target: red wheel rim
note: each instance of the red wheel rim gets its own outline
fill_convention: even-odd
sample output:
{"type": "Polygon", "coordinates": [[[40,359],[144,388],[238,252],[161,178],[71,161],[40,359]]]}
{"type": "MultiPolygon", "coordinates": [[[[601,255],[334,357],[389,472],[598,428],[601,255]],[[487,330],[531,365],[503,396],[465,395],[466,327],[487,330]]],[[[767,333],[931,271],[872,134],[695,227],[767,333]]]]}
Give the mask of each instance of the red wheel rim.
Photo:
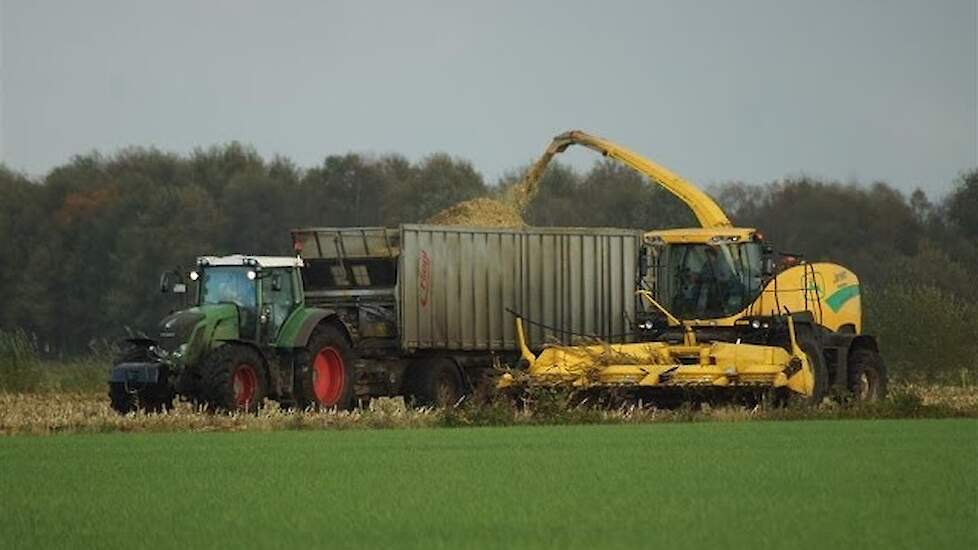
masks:
{"type": "Polygon", "coordinates": [[[336,348],[326,347],[319,351],[313,362],[313,390],[319,405],[332,406],[338,401],[343,389],[345,381],[344,365],[342,357],[336,348]]]}
{"type": "Polygon", "coordinates": [[[240,364],[235,370],[232,376],[234,399],[236,405],[243,408],[254,402],[257,391],[257,375],[253,366],[248,364],[240,364]]]}

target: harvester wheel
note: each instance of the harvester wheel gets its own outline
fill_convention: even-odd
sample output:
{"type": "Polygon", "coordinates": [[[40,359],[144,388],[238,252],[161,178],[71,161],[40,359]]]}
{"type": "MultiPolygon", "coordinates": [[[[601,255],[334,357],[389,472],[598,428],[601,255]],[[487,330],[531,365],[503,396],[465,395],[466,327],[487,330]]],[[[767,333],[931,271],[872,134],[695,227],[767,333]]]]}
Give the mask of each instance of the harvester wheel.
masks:
{"type": "Polygon", "coordinates": [[[299,403],[302,408],[312,408],[317,410],[334,408],[342,410],[352,409],[354,402],[355,375],[353,350],[346,336],[337,326],[327,324],[316,329],[309,339],[306,353],[309,363],[300,380],[299,403]]]}
{"type": "Polygon", "coordinates": [[[828,371],[824,357],[821,351],[821,348],[815,340],[809,336],[803,336],[798,339],[798,345],[805,354],[813,370],[814,380],[814,387],[811,396],[804,396],[792,393],[791,397],[791,401],[806,405],[814,406],[820,404],[824,398],[828,390],[828,371]]]}
{"type": "Polygon", "coordinates": [[[430,359],[417,361],[409,367],[405,375],[405,400],[417,406],[445,407],[457,405],[465,393],[465,386],[457,366],[452,359],[445,357],[439,357],[430,359]]]}
{"type": "MultiPolygon", "coordinates": [[[[172,409],[174,396],[164,381],[160,383],[135,389],[127,388],[124,383],[109,383],[109,394],[111,408],[122,415],[139,410],[150,412],[161,412],[172,409]]],[[[141,346],[131,346],[121,351],[116,357],[113,364],[148,361],[150,359],[148,350],[141,346]]]]}
{"type": "Polygon", "coordinates": [[[204,361],[201,370],[201,382],[202,400],[211,410],[240,411],[256,411],[267,394],[267,378],[263,360],[260,354],[249,346],[234,344],[225,344],[212,351],[204,361]]]}
{"type": "Polygon", "coordinates": [[[877,351],[863,348],[854,350],[848,357],[848,387],[856,401],[865,402],[874,402],[882,399],[886,396],[888,379],[886,367],[877,351]]]}

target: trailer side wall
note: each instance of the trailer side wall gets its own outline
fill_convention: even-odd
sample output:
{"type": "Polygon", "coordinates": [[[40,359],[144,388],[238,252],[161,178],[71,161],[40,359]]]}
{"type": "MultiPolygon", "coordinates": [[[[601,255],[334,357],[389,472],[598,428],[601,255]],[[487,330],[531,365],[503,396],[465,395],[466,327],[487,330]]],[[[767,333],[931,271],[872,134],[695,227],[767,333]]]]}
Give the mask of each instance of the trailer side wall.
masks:
{"type": "Polygon", "coordinates": [[[610,341],[622,341],[632,329],[628,320],[635,319],[637,263],[642,234],[632,230],[585,228],[533,228],[513,230],[413,225],[401,226],[400,258],[398,264],[398,294],[401,347],[405,349],[489,350],[512,351],[517,347],[513,310],[535,324],[528,324],[531,347],[538,348],[549,342],[572,342],[576,334],[594,336],[610,341]]]}

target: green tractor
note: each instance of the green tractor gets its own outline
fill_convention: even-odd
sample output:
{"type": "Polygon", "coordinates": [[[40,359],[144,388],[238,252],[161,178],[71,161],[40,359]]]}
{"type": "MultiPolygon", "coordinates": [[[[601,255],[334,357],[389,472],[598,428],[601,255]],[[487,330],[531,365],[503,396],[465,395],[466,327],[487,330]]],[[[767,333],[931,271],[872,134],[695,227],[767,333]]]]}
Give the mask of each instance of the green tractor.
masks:
{"type": "MultiPolygon", "coordinates": [[[[177,395],[210,410],[235,411],[254,411],[266,397],[291,406],[322,408],[351,408],[354,404],[354,360],[349,329],[332,309],[307,306],[303,295],[302,258],[234,255],[222,257],[200,257],[196,269],[188,274],[196,291],[192,306],[172,313],[160,322],[158,337],[129,338],[115,363],[108,382],[112,409],[124,414],[137,410],[158,411],[169,409],[177,395]]],[[[160,278],[163,292],[186,293],[188,286],[180,273],[172,273],[160,278]]]]}

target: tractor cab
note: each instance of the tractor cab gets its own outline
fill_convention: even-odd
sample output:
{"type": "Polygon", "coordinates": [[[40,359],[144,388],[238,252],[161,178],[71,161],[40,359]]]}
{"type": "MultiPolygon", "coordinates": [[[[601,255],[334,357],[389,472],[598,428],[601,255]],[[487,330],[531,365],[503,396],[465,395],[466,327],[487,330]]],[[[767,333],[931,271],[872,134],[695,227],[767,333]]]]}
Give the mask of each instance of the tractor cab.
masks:
{"type": "Polygon", "coordinates": [[[190,273],[190,279],[197,282],[197,307],[202,308],[224,304],[234,306],[238,317],[240,339],[268,342],[273,341],[288,317],[297,306],[302,303],[302,289],[298,269],[304,264],[298,257],[280,257],[232,255],[223,257],[207,256],[198,258],[198,268],[190,273]]]}

